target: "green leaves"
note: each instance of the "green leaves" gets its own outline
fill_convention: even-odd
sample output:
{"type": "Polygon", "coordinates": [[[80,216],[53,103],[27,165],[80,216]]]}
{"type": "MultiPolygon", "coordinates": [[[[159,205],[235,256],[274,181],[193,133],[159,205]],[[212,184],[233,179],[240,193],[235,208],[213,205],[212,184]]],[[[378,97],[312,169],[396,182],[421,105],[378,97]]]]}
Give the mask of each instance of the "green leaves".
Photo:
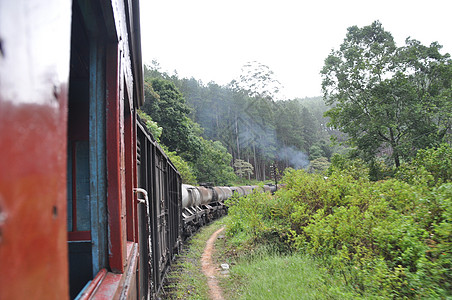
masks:
{"type": "Polygon", "coordinates": [[[138,110],[137,112],[139,116],[145,123],[147,128],[151,133],[156,140],[159,141],[160,141],[160,137],[162,133],[163,130],[162,127],[158,126],[157,122],[154,122],[151,117],[141,110],[138,110]]]}
{"type": "Polygon", "coordinates": [[[145,84],[145,93],[146,99],[143,109],[150,117],[145,114],[139,113],[146,120],[149,130],[154,134],[156,138],[160,137],[161,143],[166,146],[166,152],[181,174],[184,182],[194,184],[197,182],[212,182],[218,185],[225,185],[235,180],[235,175],[230,165],[232,157],[220,143],[201,138],[202,128],[188,117],[190,111],[181,92],[176,88],[175,84],[166,79],[147,77],[145,84]]]}
{"type": "Polygon", "coordinates": [[[452,147],[447,144],[442,144],[438,147],[419,150],[411,165],[405,164],[402,167],[396,175],[399,178],[413,184],[424,184],[430,187],[435,185],[438,186],[443,183],[452,181],[452,147]]]}
{"type": "Polygon", "coordinates": [[[287,185],[278,191],[273,198],[268,195],[254,194],[247,197],[230,199],[230,223],[227,232],[235,237],[239,237],[248,244],[270,244],[274,248],[303,252],[318,258],[331,273],[340,274],[345,282],[364,295],[387,298],[427,298],[446,299],[451,296],[452,278],[450,271],[452,259],[452,180],[449,173],[452,154],[450,145],[443,145],[435,149],[420,151],[412,165],[405,165],[406,174],[400,176],[403,169],[399,170],[398,179],[371,181],[367,178],[368,171],[362,161],[350,161],[338,156],[332,157],[333,165],[327,178],[318,174],[309,174],[303,170],[287,170],[282,181],[287,185]],[[441,168],[441,163],[447,167],[441,168]]]}
{"type": "Polygon", "coordinates": [[[187,116],[190,110],[185,103],[185,99],[172,82],[162,79],[151,79],[147,78],[145,84],[145,103],[142,109],[156,122],[163,128],[161,139],[162,143],[166,145],[170,151],[174,151],[179,154],[184,154],[186,159],[190,160],[198,155],[201,149],[199,144],[196,140],[197,133],[197,126],[187,116]]]}
{"type": "Polygon", "coordinates": [[[228,185],[236,178],[233,169],[230,165],[232,157],[222,145],[220,142],[216,141],[206,140],[199,136],[199,142],[200,140],[202,150],[199,156],[194,162],[193,164],[196,169],[195,173],[198,180],[198,182],[211,182],[215,185],[228,185]]]}
{"type": "Polygon", "coordinates": [[[240,159],[236,159],[234,162],[233,166],[234,166],[236,174],[240,177],[247,176],[249,176],[253,174],[254,167],[250,163],[240,159]]]}
{"type": "Polygon", "coordinates": [[[414,156],[416,150],[438,144],[450,138],[446,133],[451,129],[451,86],[452,70],[449,55],[441,55],[439,51],[441,46],[435,43],[428,47],[415,40],[407,39],[405,46],[397,48],[391,34],[384,30],[380,22],[376,21],[371,25],[360,28],[356,26],[350,27],[343,43],[338,51],[332,51],[325,61],[321,74],[323,78],[322,87],[325,100],[335,107],[327,113],[331,120],[331,125],[349,135],[350,143],[357,146],[367,160],[372,159],[378,154],[386,154],[390,156],[394,164],[399,167],[403,158],[408,160],[414,156]]]}

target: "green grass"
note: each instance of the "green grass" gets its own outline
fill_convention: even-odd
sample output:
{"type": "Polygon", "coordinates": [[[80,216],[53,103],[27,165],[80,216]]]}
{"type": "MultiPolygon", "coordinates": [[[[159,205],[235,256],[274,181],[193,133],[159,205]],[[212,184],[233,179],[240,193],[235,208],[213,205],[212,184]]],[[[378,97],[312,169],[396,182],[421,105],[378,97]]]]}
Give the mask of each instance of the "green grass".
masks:
{"type": "MultiPolygon", "coordinates": [[[[227,237],[216,240],[213,260],[218,266],[223,263],[227,263],[231,266],[229,275],[219,275],[218,277],[225,299],[273,299],[298,299],[372,299],[373,297],[361,295],[347,287],[341,278],[336,275],[331,275],[313,259],[302,254],[278,255],[276,250],[271,247],[262,245],[254,247],[242,244],[246,249],[238,247],[237,240],[227,237]]],[[[169,278],[171,283],[166,289],[166,295],[162,295],[164,299],[209,299],[207,281],[202,272],[200,260],[207,240],[216,230],[225,225],[228,216],[200,230],[187,244],[184,251],[173,266],[169,278]]]]}
{"type": "Polygon", "coordinates": [[[196,234],[184,245],[184,249],[175,262],[172,267],[172,269],[168,276],[169,282],[168,286],[165,287],[165,294],[161,295],[163,299],[185,299],[189,300],[202,299],[209,299],[208,292],[207,280],[202,271],[200,259],[204,250],[206,242],[213,233],[223,225],[222,220],[218,220],[210,225],[203,228],[196,234]]]}
{"type": "MultiPolygon", "coordinates": [[[[234,236],[225,236],[227,238],[216,240],[214,258],[218,265],[222,263],[227,263],[231,266],[229,276],[218,276],[226,299],[285,299],[373,299],[378,299],[369,295],[365,296],[361,295],[345,284],[343,278],[336,274],[332,274],[312,257],[298,253],[288,254],[280,254],[281,250],[271,244],[251,244],[248,236],[239,234],[234,236]]],[[[221,222],[228,223],[230,216],[226,216],[221,222]]]]}
{"type": "Polygon", "coordinates": [[[297,254],[289,256],[281,256],[269,254],[268,257],[264,255],[258,258],[254,258],[249,261],[242,259],[231,268],[231,276],[227,281],[223,280],[223,287],[225,290],[225,294],[229,295],[228,299],[320,299],[356,299],[360,298],[358,294],[352,292],[342,283],[340,279],[332,276],[322,269],[310,258],[297,254]]]}

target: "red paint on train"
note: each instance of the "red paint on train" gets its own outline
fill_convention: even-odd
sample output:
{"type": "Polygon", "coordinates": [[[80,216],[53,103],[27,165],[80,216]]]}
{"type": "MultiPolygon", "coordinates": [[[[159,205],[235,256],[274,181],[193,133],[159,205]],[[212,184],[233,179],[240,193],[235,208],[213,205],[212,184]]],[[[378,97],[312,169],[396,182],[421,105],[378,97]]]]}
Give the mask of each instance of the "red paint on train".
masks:
{"type": "Polygon", "coordinates": [[[66,234],[66,171],[67,97],[70,44],[71,0],[53,0],[43,3],[24,1],[0,1],[0,19],[2,23],[0,30],[0,264],[0,299],[65,299],[68,294],[68,260],[66,234]],[[58,43],[49,43],[57,39],[58,43]]]}
{"type": "Polygon", "coordinates": [[[58,102],[57,106],[41,104],[15,103],[1,96],[0,102],[0,200],[2,220],[0,226],[0,263],[2,271],[0,278],[0,299],[27,299],[32,296],[36,299],[64,299],[68,295],[66,223],[66,125],[66,88],[61,88],[59,99],[49,99],[48,103],[58,102]]]}

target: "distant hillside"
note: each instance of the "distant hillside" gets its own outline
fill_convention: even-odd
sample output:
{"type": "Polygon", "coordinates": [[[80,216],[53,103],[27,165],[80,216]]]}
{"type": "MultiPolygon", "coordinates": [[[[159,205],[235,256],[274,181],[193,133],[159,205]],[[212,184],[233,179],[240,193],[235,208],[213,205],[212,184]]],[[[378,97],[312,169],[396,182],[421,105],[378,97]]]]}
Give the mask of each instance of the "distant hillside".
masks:
{"type": "Polygon", "coordinates": [[[336,132],[327,128],[328,119],[322,116],[328,108],[320,97],[298,99],[282,101],[274,101],[269,97],[251,96],[245,91],[219,85],[212,82],[205,84],[193,78],[179,78],[175,75],[170,76],[157,70],[145,67],[145,76],[165,79],[173,82],[185,98],[187,105],[192,109],[188,116],[203,128],[203,138],[221,142],[232,156],[234,160],[241,159],[253,164],[255,174],[250,177],[259,180],[269,180],[270,166],[275,163],[281,171],[287,167],[300,168],[307,168],[311,160],[323,157],[329,159],[334,151],[330,144],[329,137],[336,132]]]}

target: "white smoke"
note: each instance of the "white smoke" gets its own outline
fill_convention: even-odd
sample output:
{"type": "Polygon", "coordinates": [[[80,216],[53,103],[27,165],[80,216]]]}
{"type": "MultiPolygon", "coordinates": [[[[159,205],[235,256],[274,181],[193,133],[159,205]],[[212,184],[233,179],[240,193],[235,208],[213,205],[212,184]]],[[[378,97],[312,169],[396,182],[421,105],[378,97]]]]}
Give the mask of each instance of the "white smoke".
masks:
{"type": "Polygon", "coordinates": [[[281,149],[278,155],[281,160],[285,160],[288,161],[291,166],[295,169],[299,169],[306,168],[310,163],[309,159],[307,155],[301,151],[296,149],[293,147],[285,147],[281,149]]]}

